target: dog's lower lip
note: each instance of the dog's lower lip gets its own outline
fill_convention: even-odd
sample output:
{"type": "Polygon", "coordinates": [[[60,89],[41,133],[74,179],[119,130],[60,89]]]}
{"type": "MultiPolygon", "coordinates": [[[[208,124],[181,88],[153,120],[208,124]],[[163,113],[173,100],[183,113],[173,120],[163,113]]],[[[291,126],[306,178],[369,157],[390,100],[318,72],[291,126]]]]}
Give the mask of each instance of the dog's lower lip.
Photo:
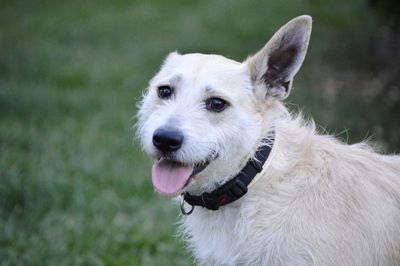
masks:
{"type": "Polygon", "coordinates": [[[201,163],[198,163],[194,165],[194,169],[192,175],[191,173],[191,177],[192,177],[198,174],[204,170],[210,163],[218,157],[218,154],[216,153],[214,153],[210,156],[209,156],[207,160],[201,163]]]}
{"type": "Polygon", "coordinates": [[[208,166],[210,162],[208,161],[204,162],[206,163],[196,164],[194,165],[194,169],[191,175],[191,177],[192,177],[201,172],[208,166]]]}

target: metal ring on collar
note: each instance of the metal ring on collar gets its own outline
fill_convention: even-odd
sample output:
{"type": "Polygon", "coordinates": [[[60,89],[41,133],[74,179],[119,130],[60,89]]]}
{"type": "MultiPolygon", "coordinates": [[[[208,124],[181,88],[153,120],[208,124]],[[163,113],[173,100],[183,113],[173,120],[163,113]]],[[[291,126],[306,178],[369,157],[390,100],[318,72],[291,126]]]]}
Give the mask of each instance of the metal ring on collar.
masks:
{"type": "Polygon", "coordinates": [[[185,204],[184,195],[182,194],[181,196],[180,209],[183,215],[189,215],[193,212],[194,208],[194,206],[193,205],[189,205],[191,206],[191,209],[188,211],[185,210],[185,204]]]}

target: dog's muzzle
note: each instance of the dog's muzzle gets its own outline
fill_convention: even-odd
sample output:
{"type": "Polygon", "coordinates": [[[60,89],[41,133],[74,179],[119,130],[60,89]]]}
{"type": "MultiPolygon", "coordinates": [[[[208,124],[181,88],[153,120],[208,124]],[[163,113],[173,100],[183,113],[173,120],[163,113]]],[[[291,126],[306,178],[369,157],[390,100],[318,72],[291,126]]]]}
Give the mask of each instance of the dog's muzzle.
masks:
{"type": "Polygon", "coordinates": [[[175,157],[173,153],[168,153],[164,156],[160,156],[158,161],[153,164],[152,171],[152,180],[155,190],[163,194],[170,195],[175,195],[183,190],[187,186],[191,179],[193,177],[201,172],[214,160],[219,156],[216,152],[212,152],[206,159],[198,163],[191,163],[183,162],[175,160],[175,157]]]}

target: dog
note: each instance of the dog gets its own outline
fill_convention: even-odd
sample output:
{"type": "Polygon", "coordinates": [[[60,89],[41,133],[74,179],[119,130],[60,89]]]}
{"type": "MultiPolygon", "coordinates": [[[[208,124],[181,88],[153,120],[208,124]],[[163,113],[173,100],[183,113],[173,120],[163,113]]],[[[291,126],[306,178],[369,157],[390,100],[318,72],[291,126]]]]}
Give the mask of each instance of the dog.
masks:
{"type": "Polygon", "coordinates": [[[181,225],[179,230],[199,264],[206,265],[400,265],[400,155],[380,155],[366,143],[347,145],[331,136],[319,134],[313,122],[305,121],[301,116],[289,113],[282,101],[291,93],[293,78],[304,61],[311,33],[312,21],[311,16],[303,15],[292,20],[278,30],[261,50],[241,63],[218,55],[190,54],[181,55],[175,52],[168,55],[159,71],[151,80],[138,109],[138,135],[144,151],[156,160],[152,168],[152,183],[157,192],[181,199],[181,225]]]}

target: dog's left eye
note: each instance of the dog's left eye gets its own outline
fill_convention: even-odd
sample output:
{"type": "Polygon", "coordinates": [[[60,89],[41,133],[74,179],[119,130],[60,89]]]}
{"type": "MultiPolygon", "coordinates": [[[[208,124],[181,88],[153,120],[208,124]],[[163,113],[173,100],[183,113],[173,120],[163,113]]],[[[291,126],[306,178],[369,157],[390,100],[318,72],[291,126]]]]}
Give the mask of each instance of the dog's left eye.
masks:
{"type": "Polygon", "coordinates": [[[220,112],[224,110],[228,105],[228,102],[220,98],[210,98],[205,101],[207,111],[208,110],[214,112],[220,112]]]}

